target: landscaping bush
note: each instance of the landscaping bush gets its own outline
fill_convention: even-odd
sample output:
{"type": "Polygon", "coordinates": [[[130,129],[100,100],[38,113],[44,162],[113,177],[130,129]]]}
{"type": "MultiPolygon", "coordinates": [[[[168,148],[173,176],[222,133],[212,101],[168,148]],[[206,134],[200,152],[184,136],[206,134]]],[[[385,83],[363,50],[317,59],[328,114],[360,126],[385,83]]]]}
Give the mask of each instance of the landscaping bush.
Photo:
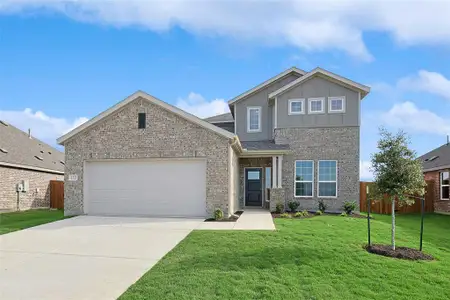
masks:
{"type": "Polygon", "coordinates": [[[342,212],[340,215],[340,216],[345,217],[347,216],[347,213],[346,212],[342,212]]]}
{"type": "Polygon", "coordinates": [[[323,211],[319,210],[317,210],[316,213],[316,215],[322,215],[323,213],[323,211]]]}
{"type": "Polygon", "coordinates": [[[309,212],[307,210],[303,210],[302,213],[304,217],[308,217],[309,216],[309,212]]]}
{"type": "Polygon", "coordinates": [[[279,214],[283,212],[284,208],[284,206],[281,202],[277,202],[275,210],[275,212],[279,214]]]}
{"type": "Polygon", "coordinates": [[[300,203],[295,201],[289,201],[288,204],[288,206],[291,212],[294,213],[300,205],[300,203]]]}
{"type": "Polygon", "coordinates": [[[327,210],[327,206],[323,200],[319,200],[318,203],[318,207],[319,211],[323,212],[321,213],[325,212],[326,208],[327,210]]]}
{"type": "Polygon", "coordinates": [[[214,213],[214,218],[215,220],[219,220],[223,219],[223,211],[220,209],[216,209],[214,213]]]}
{"type": "Polygon", "coordinates": [[[354,201],[345,201],[343,205],[343,209],[347,215],[351,215],[356,208],[357,207],[357,203],[354,201]]]}
{"type": "Polygon", "coordinates": [[[280,215],[280,218],[291,218],[292,216],[291,215],[287,213],[284,213],[280,215]]]}
{"type": "Polygon", "coordinates": [[[296,212],[294,215],[295,218],[299,218],[304,217],[304,216],[303,212],[296,212]]]}

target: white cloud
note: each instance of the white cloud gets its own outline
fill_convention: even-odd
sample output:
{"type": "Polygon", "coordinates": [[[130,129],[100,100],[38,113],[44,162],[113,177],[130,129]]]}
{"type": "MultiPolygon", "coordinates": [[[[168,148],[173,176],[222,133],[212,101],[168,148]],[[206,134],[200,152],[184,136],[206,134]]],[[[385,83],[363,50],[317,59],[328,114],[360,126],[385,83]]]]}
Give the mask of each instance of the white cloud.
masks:
{"type": "Polygon", "coordinates": [[[0,111],[0,119],[26,132],[31,128],[31,135],[51,145],[56,145],[56,139],[87,121],[88,119],[84,117],[77,118],[73,120],[69,120],[62,118],[51,117],[40,111],[33,112],[30,108],[27,108],[22,111],[0,111]]]}
{"type": "Polygon", "coordinates": [[[373,180],[373,173],[371,170],[371,162],[369,161],[360,161],[360,179],[369,181],[373,180]]]}
{"type": "Polygon", "coordinates": [[[409,76],[403,78],[398,81],[398,86],[403,89],[406,89],[416,91],[421,91],[437,95],[442,97],[450,101],[450,79],[448,79],[440,73],[427,71],[425,70],[420,70],[417,74],[409,76]]]}
{"type": "Polygon", "coordinates": [[[212,116],[229,112],[229,108],[227,102],[223,99],[215,99],[211,101],[207,101],[202,95],[192,92],[185,98],[179,98],[175,105],[180,108],[184,110],[201,118],[212,116]]]}
{"type": "Polygon", "coordinates": [[[98,23],[120,27],[127,26],[137,26],[159,32],[178,26],[194,34],[212,36],[224,36],[240,40],[253,41],[277,46],[292,45],[308,51],[338,50],[368,62],[372,57],[363,40],[363,33],[369,31],[389,33],[398,43],[405,45],[429,44],[442,45],[450,45],[450,19],[447,14],[450,9],[450,1],[361,1],[357,0],[335,1],[325,0],[319,1],[303,0],[278,2],[268,1],[241,1],[238,6],[234,1],[194,1],[173,0],[169,1],[155,0],[151,1],[133,0],[100,1],[82,0],[67,2],[44,0],[3,0],[0,6],[0,12],[9,14],[42,11],[43,8],[59,12],[74,19],[84,22],[98,23]]]}
{"type": "Polygon", "coordinates": [[[386,125],[418,133],[439,134],[443,135],[450,134],[450,120],[439,116],[433,112],[425,109],[420,109],[412,102],[407,101],[402,103],[396,104],[388,111],[381,114],[381,121],[386,125]]]}

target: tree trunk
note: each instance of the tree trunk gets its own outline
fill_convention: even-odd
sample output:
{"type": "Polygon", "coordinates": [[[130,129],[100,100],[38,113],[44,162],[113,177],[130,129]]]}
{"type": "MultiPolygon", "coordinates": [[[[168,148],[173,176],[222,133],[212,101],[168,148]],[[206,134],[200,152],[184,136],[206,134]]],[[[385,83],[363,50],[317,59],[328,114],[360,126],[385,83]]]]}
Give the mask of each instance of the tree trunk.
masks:
{"type": "Polygon", "coordinates": [[[395,250],[395,197],[393,197],[392,200],[392,213],[391,211],[392,218],[391,216],[392,221],[392,225],[391,240],[392,250],[395,250]]]}

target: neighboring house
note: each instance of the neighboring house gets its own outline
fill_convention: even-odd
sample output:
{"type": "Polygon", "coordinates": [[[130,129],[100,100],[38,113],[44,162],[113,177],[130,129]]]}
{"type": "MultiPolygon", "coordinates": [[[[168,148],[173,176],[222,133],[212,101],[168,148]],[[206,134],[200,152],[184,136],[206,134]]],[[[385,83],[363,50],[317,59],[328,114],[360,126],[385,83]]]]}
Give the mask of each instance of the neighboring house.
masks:
{"type": "Polygon", "coordinates": [[[318,200],[323,199],[331,210],[340,210],[344,200],[358,200],[359,193],[360,102],[370,92],[368,87],[319,68],[306,72],[297,68],[290,68],[229,101],[230,113],[203,120],[143,92],[139,91],[58,139],[58,143],[64,145],[66,157],[65,215],[85,214],[172,216],[207,216],[220,207],[227,216],[245,207],[268,207],[273,210],[277,202],[300,201],[300,209],[316,209],[318,200]]]}
{"type": "Polygon", "coordinates": [[[54,148],[31,136],[30,131],[28,134],[3,121],[0,121],[0,210],[23,210],[33,208],[48,208],[50,205],[50,192],[49,188],[50,180],[64,180],[64,154],[54,148]],[[22,191],[17,191],[17,185],[22,186],[22,191]]]}
{"type": "Polygon", "coordinates": [[[435,212],[450,212],[449,188],[450,156],[450,144],[447,143],[419,157],[422,162],[423,169],[425,180],[432,180],[434,183],[434,193],[435,197],[434,202],[434,208],[435,212]]]}

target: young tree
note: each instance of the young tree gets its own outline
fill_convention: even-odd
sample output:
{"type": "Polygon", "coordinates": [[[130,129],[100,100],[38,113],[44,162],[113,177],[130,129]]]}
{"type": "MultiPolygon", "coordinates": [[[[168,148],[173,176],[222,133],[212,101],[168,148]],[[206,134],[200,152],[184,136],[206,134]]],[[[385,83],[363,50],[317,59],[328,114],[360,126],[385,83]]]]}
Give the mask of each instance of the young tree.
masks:
{"type": "Polygon", "coordinates": [[[415,202],[411,195],[419,196],[424,196],[426,184],[423,175],[421,162],[417,160],[415,151],[409,149],[409,139],[403,131],[400,131],[396,134],[392,134],[382,127],[380,130],[380,139],[377,146],[380,151],[372,155],[372,168],[375,178],[373,189],[371,192],[372,196],[379,197],[379,199],[385,199],[384,194],[389,196],[387,200],[391,202],[392,206],[392,249],[395,250],[395,200],[397,199],[400,206],[405,204],[409,205],[415,202]]]}

